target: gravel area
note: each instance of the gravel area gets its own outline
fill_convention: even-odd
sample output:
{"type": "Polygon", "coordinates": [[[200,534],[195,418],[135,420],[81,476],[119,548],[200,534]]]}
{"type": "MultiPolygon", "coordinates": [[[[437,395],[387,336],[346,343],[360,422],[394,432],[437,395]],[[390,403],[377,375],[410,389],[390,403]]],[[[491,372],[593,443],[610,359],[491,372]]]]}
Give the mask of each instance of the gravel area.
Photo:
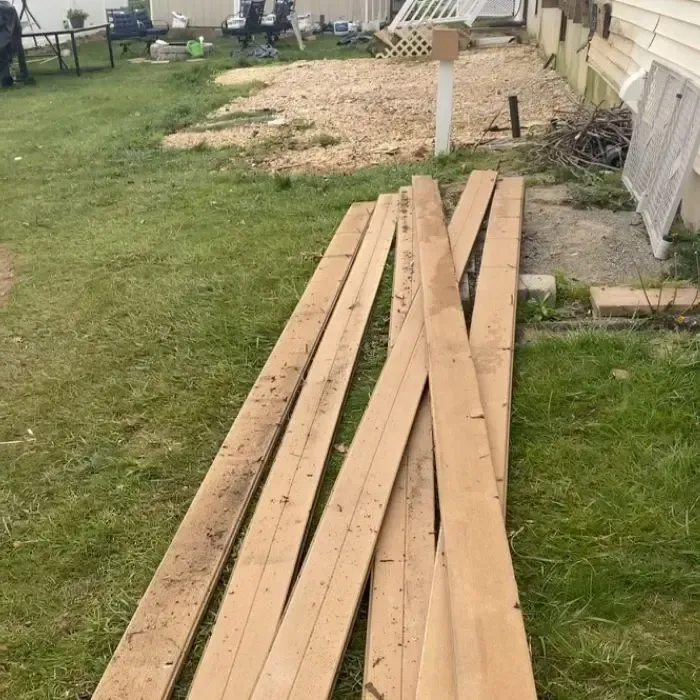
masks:
{"type": "Polygon", "coordinates": [[[640,274],[644,280],[658,280],[672,268],[672,262],[660,262],[653,257],[648,236],[640,216],[633,212],[615,212],[603,209],[577,210],[568,205],[568,190],[566,186],[532,187],[527,188],[523,234],[521,273],[551,274],[560,270],[571,279],[588,284],[599,283],[638,284],[640,274]]]}
{"type": "MultiPolygon", "coordinates": [[[[166,146],[188,148],[203,143],[215,147],[240,147],[247,152],[252,163],[274,170],[348,170],[372,164],[412,160],[431,155],[433,146],[436,76],[436,62],[354,59],[299,62],[283,65],[235,69],[222,74],[217,80],[224,85],[263,81],[267,86],[247,98],[239,98],[218,113],[269,109],[288,123],[281,126],[256,123],[236,124],[230,128],[207,131],[176,133],[165,138],[166,146]]],[[[470,144],[480,139],[496,114],[495,128],[508,129],[507,95],[513,91],[519,95],[521,120],[525,127],[545,124],[558,108],[569,106],[576,99],[566,82],[552,71],[543,69],[542,60],[535,48],[526,44],[463,52],[455,65],[453,140],[456,144],[470,144]]]]}

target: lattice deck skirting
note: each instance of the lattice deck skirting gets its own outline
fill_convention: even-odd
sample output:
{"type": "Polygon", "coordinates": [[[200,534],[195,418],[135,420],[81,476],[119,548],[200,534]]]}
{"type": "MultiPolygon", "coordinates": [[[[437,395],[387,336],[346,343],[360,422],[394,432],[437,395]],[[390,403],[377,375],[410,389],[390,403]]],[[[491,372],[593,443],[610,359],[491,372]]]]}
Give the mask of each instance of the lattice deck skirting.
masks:
{"type": "Polygon", "coordinates": [[[432,26],[421,26],[419,27],[404,28],[396,32],[396,35],[400,37],[393,47],[387,49],[383,52],[376,55],[376,58],[406,58],[424,56],[430,55],[432,48],[432,26]]]}

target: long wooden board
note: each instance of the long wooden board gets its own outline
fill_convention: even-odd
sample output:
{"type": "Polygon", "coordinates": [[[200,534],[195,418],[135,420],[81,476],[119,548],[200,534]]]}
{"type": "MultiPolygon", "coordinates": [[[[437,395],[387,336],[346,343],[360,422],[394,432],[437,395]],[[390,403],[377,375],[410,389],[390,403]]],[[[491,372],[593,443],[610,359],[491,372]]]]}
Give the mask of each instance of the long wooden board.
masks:
{"type": "Polygon", "coordinates": [[[353,262],[374,207],[374,203],[359,203],[352,206],[340,225],[217,454],[136,610],[93,696],[93,700],[161,700],[169,697],[241,523],[246,507],[281,433],[300,386],[353,262]]]}
{"type": "MultiPolygon", "coordinates": [[[[470,335],[471,344],[486,421],[498,492],[504,517],[505,513],[511,398],[511,385],[516,319],[518,268],[524,197],[524,180],[516,178],[518,189],[513,188],[513,179],[503,180],[497,185],[491,209],[475,296],[470,335]],[[519,244],[514,246],[509,243],[514,240],[519,244]]],[[[417,700],[456,700],[457,693],[454,663],[444,661],[454,658],[448,582],[443,537],[441,532],[435,562],[425,641],[421,662],[417,700]]]]}
{"type": "MultiPolygon", "coordinates": [[[[386,698],[414,700],[435,555],[435,506],[432,433],[429,401],[426,393],[421,401],[392,492],[377,544],[371,578],[363,692],[364,700],[376,700],[377,694],[386,698]]],[[[401,327],[407,310],[419,286],[417,247],[414,234],[412,193],[410,188],[401,191],[402,198],[396,244],[394,286],[389,339],[391,347],[401,327]]]]}
{"type": "Polygon", "coordinates": [[[398,196],[382,195],[378,200],[364,240],[314,358],[242,544],[210,638],[192,683],[189,697],[193,700],[246,700],[250,697],[276,632],[292,582],[325,464],[355,365],[362,339],[382,276],[396,227],[398,196]]]}
{"type": "Polygon", "coordinates": [[[503,513],[505,519],[507,493],[508,457],[510,433],[513,358],[514,354],[519,272],[520,249],[525,193],[524,178],[506,178],[497,185],[491,214],[489,221],[476,288],[470,333],[471,349],[476,369],[482,405],[485,414],[496,480],[503,513]]]}
{"type": "Polygon", "coordinates": [[[432,584],[417,685],[416,700],[433,700],[438,697],[442,700],[456,700],[457,696],[455,665],[455,657],[452,632],[450,598],[443,533],[442,528],[440,530],[433,572],[432,584]]]}
{"type": "MultiPolygon", "coordinates": [[[[379,378],[340,472],[310,547],[269,655],[253,695],[254,700],[304,700],[329,697],[368,573],[380,526],[426,381],[427,350],[423,330],[422,297],[418,291],[392,351],[379,378]]],[[[493,191],[496,173],[473,173],[461,199],[450,229],[454,242],[458,273],[463,271],[493,191]]]]}
{"type": "Polygon", "coordinates": [[[683,286],[669,286],[661,289],[656,288],[642,289],[627,287],[590,287],[591,298],[594,314],[603,317],[615,316],[622,317],[649,316],[658,313],[688,313],[700,309],[700,291],[697,287],[683,286]]]}
{"type": "Polygon", "coordinates": [[[447,229],[444,224],[439,193],[433,179],[416,175],[413,184],[428,355],[429,378],[440,508],[446,557],[458,700],[493,700],[500,697],[515,700],[537,700],[529,652],[494,471],[485,419],[480,398],[476,371],[470,348],[447,229]]]}

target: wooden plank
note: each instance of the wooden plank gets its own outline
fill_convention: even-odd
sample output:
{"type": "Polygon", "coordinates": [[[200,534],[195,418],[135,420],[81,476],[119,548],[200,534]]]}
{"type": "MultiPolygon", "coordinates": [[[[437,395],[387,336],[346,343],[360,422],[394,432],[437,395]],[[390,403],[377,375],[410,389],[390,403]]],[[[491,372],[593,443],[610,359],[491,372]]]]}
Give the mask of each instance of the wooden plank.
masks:
{"type": "MultiPolygon", "coordinates": [[[[392,352],[381,373],[320,521],[271,650],[253,695],[254,700],[305,700],[329,697],[363,590],[383,517],[425,384],[427,353],[423,331],[422,300],[420,290],[415,297],[392,352]]],[[[495,172],[472,173],[449,230],[454,243],[457,272],[462,273],[493,191],[495,172]]]]}
{"type": "MultiPolygon", "coordinates": [[[[520,178],[503,180],[497,185],[486,235],[480,271],[477,283],[470,335],[475,366],[482,399],[498,492],[504,519],[505,510],[510,419],[512,368],[515,336],[519,249],[511,244],[513,240],[520,242],[524,200],[524,181],[520,178]]],[[[445,659],[454,658],[449,593],[443,535],[441,530],[434,568],[431,595],[419,676],[417,700],[456,700],[457,690],[454,664],[445,663],[445,659]]]]}
{"type": "Polygon", "coordinates": [[[455,662],[451,617],[450,598],[443,532],[441,528],[439,536],[433,572],[432,584],[417,686],[416,700],[454,700],[458,697],[456,681],[455,662]]]}
{"type": "Polygon", "coordinates": [[[293,579],[327,458],[366,327],[396,229],[398,196],[382,195],[379,199],[360,250],[314,358],[242,544],[210,638],[194,678],[189,697],[195,700],[246,700],[250,697],[276,632],[293,579]]]}
{"type": "Polygon", "coordinates": [[[428,356],[429,378],[440,508],[446,557],[454,651],[457,697],[461,700],[504,698],[511,700],[537,700],[529,652],[494,471],[486,424],[481,404],[475,366],[471,353],[447,231],[443,221],[439,192],[431,178],[416,175],[413,185],[428,356]]]}
{"type": "Polygon", "coordinates": [[[237,416],[137,608],[93,696],[93,700],[157,700],[168,698],[225,562],[251,496],[276,444],[321,336],[349,272],[374,206],[372,202],[352,206],[340,225],[265,365],[237,416]]]}
{"type": "Polygon", "coordinates": [[[381,30],[374,33],[374,37],[388,47],[393,49],[394,43],[392,37],[386,29],[381,30]]]}
{"type": "Polygon", "coordinates": [[[412,192],[411,187],[404,187],[399,191],[400,196],[395,252],[395,258],[389,332],[389,350],[393,348],[397,338],[418,288],[418,278],[414,247],[413,211],[412,192]]]}
{"type": "MultiPolygon", "coordinates": [[[[386,698],[414,700],[435,554],[435,516],[432,431],[429,402],[424,394],[417,414],[390,498],[375,551],[370,590],[367,639],[363,688],[365,700],[376,700],[377,693],[386,698]]],[[[410,187],[402,191],[396,248],[394,285],[389,340],[392,347],[419,283],[414,235],[412,195],[410,187]]]]}
{"type": "Polygon", "coordinates": [[[497,185],[493,203],[501,203],[500,207],[492,211],[487,230],[480,271],[477,281],[470,335],[472,353],[476,369],[483,410],[485,415],[496,480],[504,518],[506,510],[508,453],[510,438],[511,394],[519,272],[520,247],[525,193],[525,187],[523,178],[508,178],[497,185]]]}
{"type": "Polygon", "coordinates": [[[590,291],[594,314],[598,316],[614,316],[623,317],[648,316],[661,312],[680,314],[689,312],[700,307],[700,291],[697,287],[683,286],[675,287],[671,286],[660,289],[640,289],[629,287],[604,287],[591,287],[590,291]]]}

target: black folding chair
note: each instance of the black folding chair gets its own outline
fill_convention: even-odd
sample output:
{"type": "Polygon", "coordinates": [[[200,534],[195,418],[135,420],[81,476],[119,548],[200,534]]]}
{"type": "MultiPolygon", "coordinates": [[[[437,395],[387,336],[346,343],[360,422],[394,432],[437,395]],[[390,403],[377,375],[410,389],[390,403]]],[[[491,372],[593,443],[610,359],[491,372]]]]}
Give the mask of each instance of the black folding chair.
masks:
{"type": "Polygon", "coordinates": [[[266,33],[262,21],[264,14],[265,0],[250,0],[250,3],[242,3],[245,20],[242,26],[236,26],[235,17],[229,17],[224,20],[221,26],[223,35],[238,38],[239,42],[245,47],[249,45],[255,35],[266,33]]]}
{"type": "Polygon", "coordinates": [[[263,21],[263,28],[267,36],[268,42],[271,46],[279,40],[281,34],[292,29],[290,14],[293,8],[293,1],[287,0],[277,0],[275,4],[275,11],[274,20],[272,24],[263,21]]]}

